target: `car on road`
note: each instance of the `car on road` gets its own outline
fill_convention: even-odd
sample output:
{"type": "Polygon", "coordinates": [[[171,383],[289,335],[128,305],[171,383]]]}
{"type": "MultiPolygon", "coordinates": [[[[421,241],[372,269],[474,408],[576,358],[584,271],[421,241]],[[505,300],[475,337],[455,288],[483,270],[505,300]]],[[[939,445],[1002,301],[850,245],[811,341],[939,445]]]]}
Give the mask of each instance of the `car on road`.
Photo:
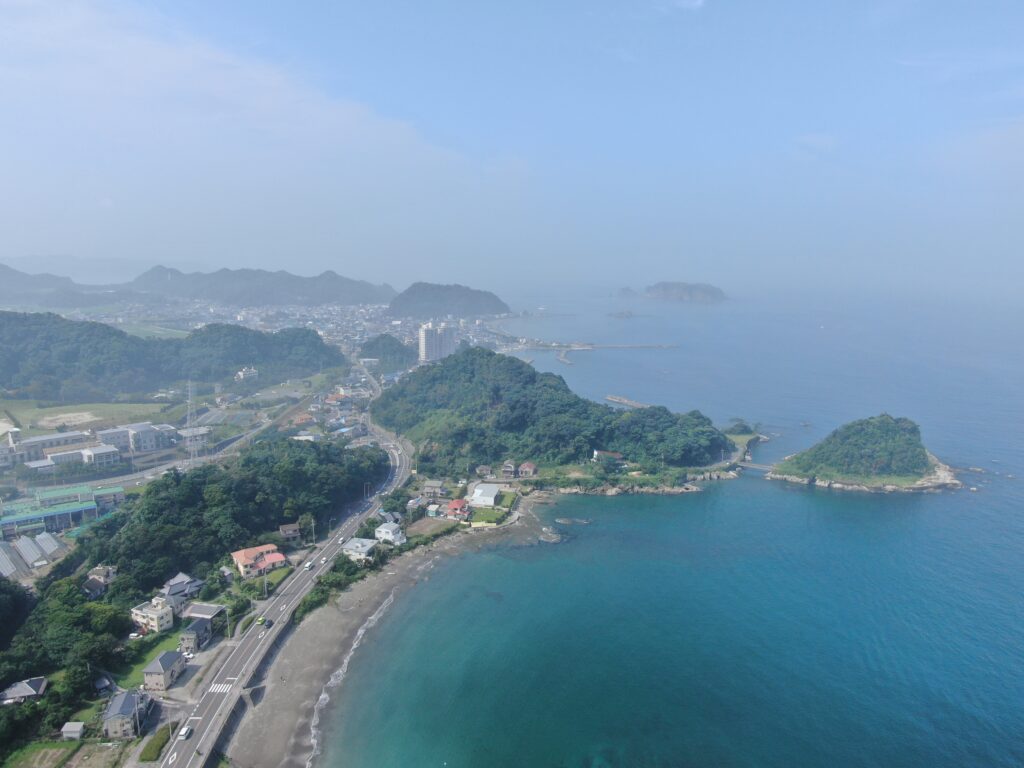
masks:
{"type": "Polygon", "coordinates": [[[260,625],[261,625],[265,624],[267,620],[265,616],[261,616],[256,619],[256,623],[260,625]]]}
{"type": "Polygon", "coordinates": [[[271,628],[274,624],[273,620],[268,618],[265,622],[265,627],[267,628],[271,628]]]}
{"type": "Polygon", "coordinates": [[[186,740],[190,737],[193,732],[191,726],[185,725],[179,732],[178,736],[178,740],[186,740]]]}
{"type": "Polygon", "coordinates": [[[327,558],[328,557],[325,556],[321,557],[320,562],[321,564],[325,564],[327,562],[327,558]]]}
{"type": "Polygon", "coordinates": [[[314,565],[314,561],[309,561],[304,565],[304,569],[308,571],[309,570],[311,570],[314,565]]]}

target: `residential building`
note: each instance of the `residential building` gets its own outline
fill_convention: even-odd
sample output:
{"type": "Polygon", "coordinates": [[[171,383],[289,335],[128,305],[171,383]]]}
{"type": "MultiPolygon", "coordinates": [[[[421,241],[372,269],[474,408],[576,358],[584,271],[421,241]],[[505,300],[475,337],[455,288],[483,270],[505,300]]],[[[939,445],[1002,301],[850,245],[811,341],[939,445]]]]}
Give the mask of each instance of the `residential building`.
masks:
{"type": "Polygon", "coordinates": [[[496,506],[501,493],[501,487],[499,484],[487,483],[479,483],[474,489],[470,502],[473,507],[492,507],[496,506]]]}
{"type": "Polygon", "coordinates": [[[91,464],[98,468],[109,467],[119,464],[121,459],[120,452],[116,446],[101,444],[93,447],[83,449],[80,453],[85,464],[91,464]]]}
{"type": "Polygon", "coordinates": [[[357,562],[364,562],[370,558],[377,543],[374,539],[351,538],[342,546],[342,553],[351,560],[357,562]]]}
{"type": "Polygon", "coordinates": [[[436,503],[428,505],[426,509],[427,516],[433,518],[438,517],[440,513],[440,505],[436,503]]]}
{"type": "Polygon", "coordinates": [[[194,653],[204,647],[212,639],[213,633],[213,625],[211,619],[207,618],[195,618],[182,633],[180,639],[180,648],[183,652],[194,653]]]}
{"type": "Polygon", "coordinates": [[[194,578],[180,571],[176,576],[166,582],[158,593],[171,607],[175,616],[180,615],[187,601],[197,595],[205,584],[203,580],[194,578]]]}
{"type": "Polygon", "coordinates": [[[163,651],[143,669],[145,689],[152,691],[165,691],[169,689],[185,670],[186,661],[182,653],[178,651],[163,651]]]}
{"type": "Polygon", "coordinates": [[[301,533],[299,523],[287,523],[279,526],[279,535],[287,542],[298,541],[301,537],[301,533]]]}
{"type": "Polygon", "coordinates": [[[489,477],[493,475],[493,471],[491,465],[478,465],[475,471],[478,476],[484,478],[489,477]]]}
{"type": "Polygon", "coordinates": [[[437,499],[446,496],[449,492],[441,480],[426,480],[423,485],[423,495],[429,499],[437,499]]]}
{"type": "Polygon", "coordinates": [[[400,525],[394,522],[386,522],[379,526],[375,530],[375,537],[377,541],[392,544],[397,546],[406,543],[407,539],[402,530],[400,525]]]}
{"type": "Polygon", "coordinates": [[[447,517],[462,521],[468,520],[471,513],[471,509],[469,503],[464,499],[456,499],[448,502],[447,509],[447,517]]]}
{"type": "Polygon", "coordinates": [[[61,733],[63,740],[72,740],[77,741],[83,738],[85,731],[85,723],[78,721],[69,721],[62,726],[61,733]]]}
{"type": "Polygon", "coordinates": [[[502,466],[502,479],[509,480],[516,478],[516,464],[512,461],[505,461],[502,466]]]}
{"type": "Polygon", "coordinates": [[[151,698],[143,693],[135,691],[126,691],[115,694],[110,700],[104,712],[103,719],[103,733],[107,738],[130,739],[140,734],[151,704],[151,698]]]}
{"type": "Polygon", "coordinates": [[[20,439],[20,430],[16,428],[7,432],[8,452],[12,457],[12,463],[24,463],[46,459],[45,451],[49,449],[62,448],[89,443],[93,439],[89,433],[81,431],[66,431],[20,439]]]}
{"type": "Polygon", "coordinates": [[[279,552],[277,546],[273,544],[267,544],[235,551],[231,555],[236,567],[243,578],[250,578],[287,565],[287,558],[279,552]]]}
{"type": "Polygon", "coordinates": [[[116,447],[119,451],[127,453],[131,451],[131,432],[125,427],[117,427],[103,430],[98,430],[94,433],[96,438],[103,444],[110,445],[116,447]]]}
{"type": "Polygon", "coordinates": [[[257,368],[250,366],[245,366],[234,375],[234,381],[239,381],[254,380],[258,379],[259,373],[257,368]]]}
{"type": "Polygon", "coordinates": [[[131,449],[135,453],[149,453],[165,446],[164,434],[150,422],[143,422],[125,425],[123,427],[129,432],[131,449]]]}
{"type": "Polygon", "coordinates": [[[151,601],[143,603],[132,608],[130,614],[132,622],[138,627],[148,632],[161,632],[172,627],[174,620],[174,613],[170,604],[161,597],[154,597],[151,601]]]}
{"type": "Polygon", "coordinates": [[[536,476],[537,472],[537,468],[535,464],[531,462],[523,462],[518,469],[518,476],[521,478],[527,478],[536,476]]]}
{"type": "Polygon", "coordinates": [[[45,693],[49,681],[44,677],[34,677],[14,683],[0,693],[0,704],[6,705],[11,704],[18,704],[28,701],[37,699],[45,693]]]}
{"type": "Polygon", "coordinates": [[[419,344],[419,362],[424,363],[439,360],[454,353],[456,349],[455,329],[444,324],[426,323],[420,327],[418,336],[419,344]]]}

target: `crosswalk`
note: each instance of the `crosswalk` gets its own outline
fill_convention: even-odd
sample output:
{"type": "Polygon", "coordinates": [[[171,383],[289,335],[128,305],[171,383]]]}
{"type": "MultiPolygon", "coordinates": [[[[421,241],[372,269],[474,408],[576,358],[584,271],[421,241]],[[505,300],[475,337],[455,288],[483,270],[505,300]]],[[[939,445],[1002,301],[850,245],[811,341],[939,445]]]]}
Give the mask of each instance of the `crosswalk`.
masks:
{"type": "Polygon", "coordinates": [[[216,694],[220,694],[227,693],[231,689],[231,685],[227,683],[216,683],[210,686],[210,692],[216,694]]]}

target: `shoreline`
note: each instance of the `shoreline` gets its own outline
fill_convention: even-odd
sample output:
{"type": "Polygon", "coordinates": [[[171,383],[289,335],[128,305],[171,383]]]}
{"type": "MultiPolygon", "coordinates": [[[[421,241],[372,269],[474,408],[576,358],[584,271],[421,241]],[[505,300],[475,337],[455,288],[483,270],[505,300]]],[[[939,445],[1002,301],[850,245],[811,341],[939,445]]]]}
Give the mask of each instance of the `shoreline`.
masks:
{"type": "Polygon", "coordinates": [[[431,571],[439,562],[500,544],[537,545],[542,539],[541,525],[533,510],[533,503],[523,506],[518,522],[503,527],[462,530],[406,553],[387,564],[382,570],[368,575],[309,616],[293,630],[261,674],[260,684],[251,688],[247,710],[232,734],[225,751],[233,766],[252,768],[279,766],[286,768],[313,768],[322,753],[322,721],[339,696],[349,665],[364,640],[400,596],[429,579],[431,571]]]}
{"type": "Polygon", "coordinates": [[[835,490],[874,493],[919,493],[961,489],[963,485],[951,467],[941,462],[932,453],[928,454],[932,466],[929,473],[915,482],[907,485],[881,484],[875,485],[839,480],[824,480],[793,475],[779,474],[773,470],[766,474],[765,479],[835,490]]]}

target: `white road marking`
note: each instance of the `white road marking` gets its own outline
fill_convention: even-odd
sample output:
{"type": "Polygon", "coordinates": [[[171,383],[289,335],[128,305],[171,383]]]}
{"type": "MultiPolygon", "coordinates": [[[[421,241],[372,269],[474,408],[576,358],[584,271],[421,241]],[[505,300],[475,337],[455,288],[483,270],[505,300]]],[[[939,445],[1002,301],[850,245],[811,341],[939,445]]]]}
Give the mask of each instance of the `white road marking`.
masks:
{"type": "Polygon", "coordinates": [[[189,721],[194,720],[199,720],[203,719],[197,716],[192,716],[188,718],[189,721]]]}
{"type": "Polygon", "coordinates": [[[173,764],[176,761],[177,757],[177,752],[175,752],[171,754],[171,755],[168,762],[169,764],[173,764]]]}
{"type": "Polygon", "coordinates": [[[262,639],[264,638],[266,634],[266,630],[263,631],[259,633],[258,639],[262,639]]]}
{"type": "Polygon", "coordinates": [[[217,683],[212,685],[211,685],[209,689],[211,693],[220,694],[226,693],[231,690],[231,685],[227,683],[217,683]]]}

